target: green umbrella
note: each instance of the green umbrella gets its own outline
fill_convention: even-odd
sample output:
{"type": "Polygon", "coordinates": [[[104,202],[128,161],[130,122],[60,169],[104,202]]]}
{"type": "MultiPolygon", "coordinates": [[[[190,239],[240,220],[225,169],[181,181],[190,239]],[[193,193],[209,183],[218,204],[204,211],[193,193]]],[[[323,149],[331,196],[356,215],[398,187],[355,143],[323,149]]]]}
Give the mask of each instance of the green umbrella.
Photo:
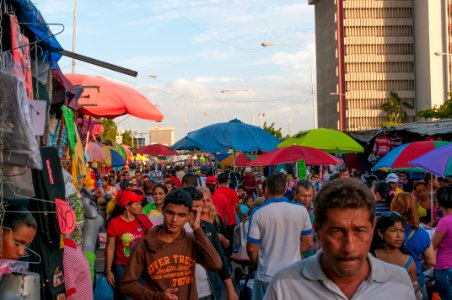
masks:
{"type": "Polygon", "coordinates": [[[117,144],[116,147],[117,152],[126,160],[127,160],[127,154],[123,148],[122,149],[121,145],[117,144]]]}
{"type": "Polygon", "coordinates": [[[293,145],[297,145],[315,148],[334,154],[364,152],[364,148],[352,138],[343,132],[336,130],[324,128],[319,128],[306,131],[301,131],[281,142],[277,148],[281,148],[293,145]]]}

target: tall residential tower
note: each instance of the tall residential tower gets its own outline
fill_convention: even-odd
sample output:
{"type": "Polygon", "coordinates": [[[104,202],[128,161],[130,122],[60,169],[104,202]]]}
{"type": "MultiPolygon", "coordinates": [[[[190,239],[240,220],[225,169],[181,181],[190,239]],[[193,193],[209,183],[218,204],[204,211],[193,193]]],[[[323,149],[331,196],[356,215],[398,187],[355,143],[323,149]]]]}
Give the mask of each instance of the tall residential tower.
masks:
{"type": "Polygon", "coordinates": [[[436,56],[435,52],[448,53],[449,34],[449,0],[309,0],[309,4],[315,5],[318,119],[319,127],[324,127],[352,131],[379,127],[387,118],[380,106],[389,100],[390,91],[397,92],[400,98],[415,108],[408,110],[409,121],[414,121],[416,110],[440,106],[446,99],[450,83],[449,66],[449,56],[436,56]]]}

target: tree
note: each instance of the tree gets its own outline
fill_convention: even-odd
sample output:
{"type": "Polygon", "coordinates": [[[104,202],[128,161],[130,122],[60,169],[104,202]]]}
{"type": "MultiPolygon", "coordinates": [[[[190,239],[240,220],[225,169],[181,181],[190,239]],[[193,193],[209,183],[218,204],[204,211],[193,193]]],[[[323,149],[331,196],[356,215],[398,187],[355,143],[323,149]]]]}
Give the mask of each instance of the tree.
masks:
{"type": "Polygon", "coordinates": [[[417,112],[417,116],[421,118],[428,119],[439,119],[452,118],[452,92],[447,93],[449,97],[448,101],[447,101],[438,108],[435,107],[431,109],[422,110],[417,112]]]}
{"type": "Polygon", "coordinates": [[[112,120],[101,118],[100,121],[101,122],[104,129],[103,133],[100,135],[103,140],[108,140],[112,142],[116,142],[117,130],[118,132],[116,123],[112,120]]]}
{"type": "Polygon", "coordinates": [[[122,140],[123,144],[125,144],[129,146],[132,146],[132,134],[131,130],[126,130],[126,131],[122,133],[122,140]]]}
{"type": "Polygon", "coordinates": [[[408,115],[405,109],[413,109],[414,106],[407,102],[402,100],[399,96],[397,92],[390,91],[390,99],[385,103],[381,104],[381,109],[388,114],[388,121],[396,123],[403,123],[407,121],[408,115]]]}
{"type": "Polygon", "coordinates": [[[276,137],[282,140],[287,138],[289,136],[283,136],[282,133],[282,129],[280,128],[276,129],[275,127],[275,123],[274,122],[272,123],[268,126],[266,122],[264,122],[263,127],[263,129],[276,137]]]}

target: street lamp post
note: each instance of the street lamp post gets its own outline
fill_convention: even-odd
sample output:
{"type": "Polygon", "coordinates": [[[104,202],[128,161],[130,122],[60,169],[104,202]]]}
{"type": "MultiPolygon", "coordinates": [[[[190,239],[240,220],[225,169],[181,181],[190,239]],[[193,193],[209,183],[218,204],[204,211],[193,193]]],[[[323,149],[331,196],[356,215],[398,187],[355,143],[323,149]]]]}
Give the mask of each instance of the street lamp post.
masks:
{"type": "Polygon", "coordinates": [[[445,79],[448,83],[449,87],[449,90],[452,89],[452,82],[450,76],[450,58],[452,55],[452,53],[442,52],[434,52],[434,55],[437,56],[445,56],[445,58],[443,58],[443,62],[445,59],[445,63],[443,65],[443,72],[445,79]],[[447,70],[447,66],[449,66],[449,73],[447,70]]]}
{"type": "Polygon", "coordinates": [[[220,91],[221,93],[238,92],[246,92],[252,97],[251,101],[252,111],[252,125],[255,125],[255,100],[253,96],[249,90],[245,89],[225,89],[220,91]]]}
{"type": "MultiPolygon", "coordinates": [[[[77,8],[77,0],[74,0],[73,20],[73,26],[72,45],[72,52],[75,53],[76,47],[76,22],[77,14],[76,16],[77,8]]],[[[72,73],[75,73],[76,64],[75,59],[73,56],[72,61],[72,73]]]]}
{"type": "Polygon", "coordinates": [[[267,42],[263,42],[259,44],[263,47],[265,47],[277,45],[296,46],[301,48],[305,50],[308,54],[309,62],[309,66],[311,81],[311,90],[313,105],[313,112],[314,118],[313,120],[314,124],[314,128],[318,128],[317,111],[317,104],[316,97],[315,84],[313,75],[312,64],[312,59],[310,51],[304,45],[297,43],[279,43],[267,42]]]}
{"type": "Polygon", "coordinates": [[[265,115],[265,113],[258,113],[258,118],[260,118],[260,122],[258,123],[260,123],[260,127],[263,128],[264,121],[265,115]]]}

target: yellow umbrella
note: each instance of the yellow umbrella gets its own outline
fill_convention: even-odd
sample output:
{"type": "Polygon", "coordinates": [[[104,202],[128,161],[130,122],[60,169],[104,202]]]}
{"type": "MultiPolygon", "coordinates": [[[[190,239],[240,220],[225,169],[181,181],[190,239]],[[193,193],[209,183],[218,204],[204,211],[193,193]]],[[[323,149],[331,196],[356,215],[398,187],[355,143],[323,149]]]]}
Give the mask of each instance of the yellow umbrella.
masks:
{"type": "Polygon", "coordinates": [[[135,160],[136,159],[140,161],[143,161],[144,162],[149,160],[150,159],[145,156],[140,154],[136,154],[135,156],[135,160]]]}

